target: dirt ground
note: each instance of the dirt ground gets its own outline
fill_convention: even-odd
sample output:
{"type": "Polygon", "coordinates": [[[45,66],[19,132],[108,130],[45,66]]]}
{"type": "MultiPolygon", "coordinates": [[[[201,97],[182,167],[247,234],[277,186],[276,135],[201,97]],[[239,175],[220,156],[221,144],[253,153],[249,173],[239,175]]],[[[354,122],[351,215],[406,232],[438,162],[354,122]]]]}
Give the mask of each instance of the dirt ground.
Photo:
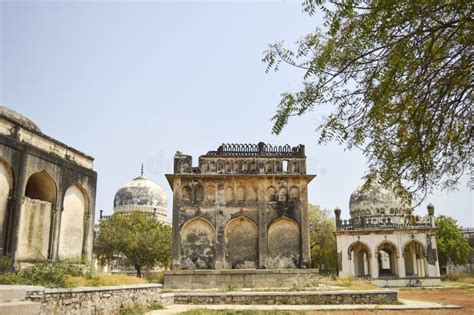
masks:
{"type": "Polygon", "coordinates": [[[449,309],[451,310],[432,310],[400,311],[358,311],[336,312],[319,312],[316,314],[323,314],[338,315],[336,314],[347,315],[351,314],[358,315],[371,315],[375,314],[380,315],[398,314],[411,315],[452,315],[450,314],[459,315],[474,315],[474,288],[465,289],[457,288],[445,288],[443,289],[426,289],[400,290],[399,294],[399,298],[404,299],[426,301],[430,301],[442,304],[451,304],[463,306],[463,309],[457,310],[449,309]]]}

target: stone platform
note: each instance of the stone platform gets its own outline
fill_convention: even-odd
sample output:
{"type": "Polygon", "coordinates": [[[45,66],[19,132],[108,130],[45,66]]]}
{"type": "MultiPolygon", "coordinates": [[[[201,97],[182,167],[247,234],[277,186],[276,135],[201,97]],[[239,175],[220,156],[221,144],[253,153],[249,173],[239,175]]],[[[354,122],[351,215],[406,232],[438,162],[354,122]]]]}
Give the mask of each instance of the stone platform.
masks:
{"type": "Polygon", "coordinates": [[[346,291],[312,291],[290,292],[228,292],[174,293],[174,304],[187,304],[210,305],[221,304],[230,305],[234,304],[243,305],[318,305],[361,304],[383,305],[398,304],[398,291],[392,290],[377,290],[355,291],[348,290],[346,291]]]}
{"type": "Polygon", "coordinates": [[[175,270],[165,272],[164,285],[165,289],[195,289],[218,288],[238,287],[245,288],[262,288],[281,287],[287,282],[302,276],[306,278],[315,277],[315,282],[318,275],[318,271],[314,269],[224,269],[222,270],[175,270]]]}

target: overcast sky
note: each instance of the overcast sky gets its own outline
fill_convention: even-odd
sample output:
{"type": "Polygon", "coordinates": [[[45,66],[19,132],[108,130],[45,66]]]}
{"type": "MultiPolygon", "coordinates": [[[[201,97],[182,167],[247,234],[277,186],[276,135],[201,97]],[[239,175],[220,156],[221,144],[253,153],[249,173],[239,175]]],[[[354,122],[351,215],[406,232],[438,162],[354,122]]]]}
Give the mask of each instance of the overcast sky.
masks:
{"type": "MultiPolygon", "coordinates": [[[[309,172],[318,175],[309,186],[309,201],[331,210],[338,206],[343,210],[343,216],[348,217],[349,196],[366,172],[366,161],[359,151],[345,151],[337,145],[317,146],[314,130],[326,109],[318,110],[292,121],[279,137],[271,135],[271,121],[281,92],[296,90],[301,86],[302,72],[284,67],[279,73],[265,74],[265,65],[260,61],[269,43],[283,40],[291,44],[321,24],[321,16],[310,17],[302,13],[300,2],[291,1],[228,3],[209,2],[193,3],[162,3],[155,1],[132,3],[103,1],[91,2],[55,1],[9,2],[1,1],[0,103],[25,115],[37,123],[44,133],[95,157],[94,169],[98,172],[97,208],[111,214],[114,195],[118,188],[139,175],[141,162],[145,163],[145,174],[164,188],[168,195],[171,210],[171,191],[163,174],[172,172],[172,159],[176,149],[193,156],[195,165],[199,155],[215,149],[223,142],[240,143],[305,144],[309,172]]],[[[455,193],[435,192],[416,212],[425,215],[428,201],[435,205],[437,213],[453,216],[464,226],[474,226],[473,196],[464,182],[455,193]]]]}

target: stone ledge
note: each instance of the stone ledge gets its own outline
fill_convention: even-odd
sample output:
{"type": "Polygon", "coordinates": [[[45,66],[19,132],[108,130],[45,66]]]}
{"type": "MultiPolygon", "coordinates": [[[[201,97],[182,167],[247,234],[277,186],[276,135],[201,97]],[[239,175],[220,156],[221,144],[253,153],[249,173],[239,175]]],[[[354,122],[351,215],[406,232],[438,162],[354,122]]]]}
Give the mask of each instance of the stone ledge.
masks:
{"type": "Polygon", "coordinates": [[[316,269],[230,269],[212,270],[201,269],[197,270],[177,270],[167,271],[163,274],[168,275],[215,275],[240,274],[244,275],[251,274],[319,274],[319,271],[316,269]]]}

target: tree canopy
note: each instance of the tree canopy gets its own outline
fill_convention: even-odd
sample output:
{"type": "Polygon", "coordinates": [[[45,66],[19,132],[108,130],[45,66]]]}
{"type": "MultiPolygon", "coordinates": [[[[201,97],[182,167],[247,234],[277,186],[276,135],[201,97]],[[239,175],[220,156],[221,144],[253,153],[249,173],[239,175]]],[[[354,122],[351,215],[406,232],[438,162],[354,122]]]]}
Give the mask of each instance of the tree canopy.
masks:
{"type": "Polygon", "coordinates": [[[312,267],[315,268],[330,270],[335,270],[337,267],[337,257],[336,240],[334,234],[336,228],[334,218],[331,218],[329,212],[319,208],[319,206],[310,204],[308,209],[309,213],[310,237],[312,267]]]}
{"type": "Polygon", "coordinates": [[[123,265],[134,267],[138,277],[141,277],[142,271],[146,268],[152,268],[158,265],[165,267],[169,267],[171,256],[171,227],[164,225],[159,222],[152,216],[141,213],[135,213],[128,215],[114,215],[110,218],[100,222],[98,234],[95,240],[94,249],[95,254],[101,259],[106,261],[119,260],[123,265]]]}
{"type": "Polygon", "coordinates": [[[440,262],[440,266],[446,266],[448,261],[451,260],[454,264],[461,265],[466,264],[473,251],[468,241],[464,236],[456,222],[457,221],[452,218],[444,216],[440,216],[436,219],[437,235],[436,233],[437,241],[438,257],[440,262]]]}
{"type": "Polygon", "coordinates": [[[305,0],[302,7],[308,15],[324,12],[324,25],[300,40],[294,48],[288,48],[281,42],[270,45],[262,60],[267,64],[267,71],[276,70],[284,63],[304,71],[302,90],[283,93],[274,120],[273,132],[279,135],[292,116],[300,116],[325,104],[330,104],[332,109],[318,128],[319,143],[335,141],[349,149],[360,148],[368,160],[369,167],[368,178],[370,182],[378,172],[382,182],[393,187],[399,195],[408,199],[415,197],[421,202],[433,188],[449,189],[456,188],[462,175],[473,170],[472,147],[469,140],[473,137],[472,93],[473,49],[473,2],[466,0],[438,1],[430,0],[393,0],[381,1],[359,0],[325,1],[321,0],[305,0]]]}

